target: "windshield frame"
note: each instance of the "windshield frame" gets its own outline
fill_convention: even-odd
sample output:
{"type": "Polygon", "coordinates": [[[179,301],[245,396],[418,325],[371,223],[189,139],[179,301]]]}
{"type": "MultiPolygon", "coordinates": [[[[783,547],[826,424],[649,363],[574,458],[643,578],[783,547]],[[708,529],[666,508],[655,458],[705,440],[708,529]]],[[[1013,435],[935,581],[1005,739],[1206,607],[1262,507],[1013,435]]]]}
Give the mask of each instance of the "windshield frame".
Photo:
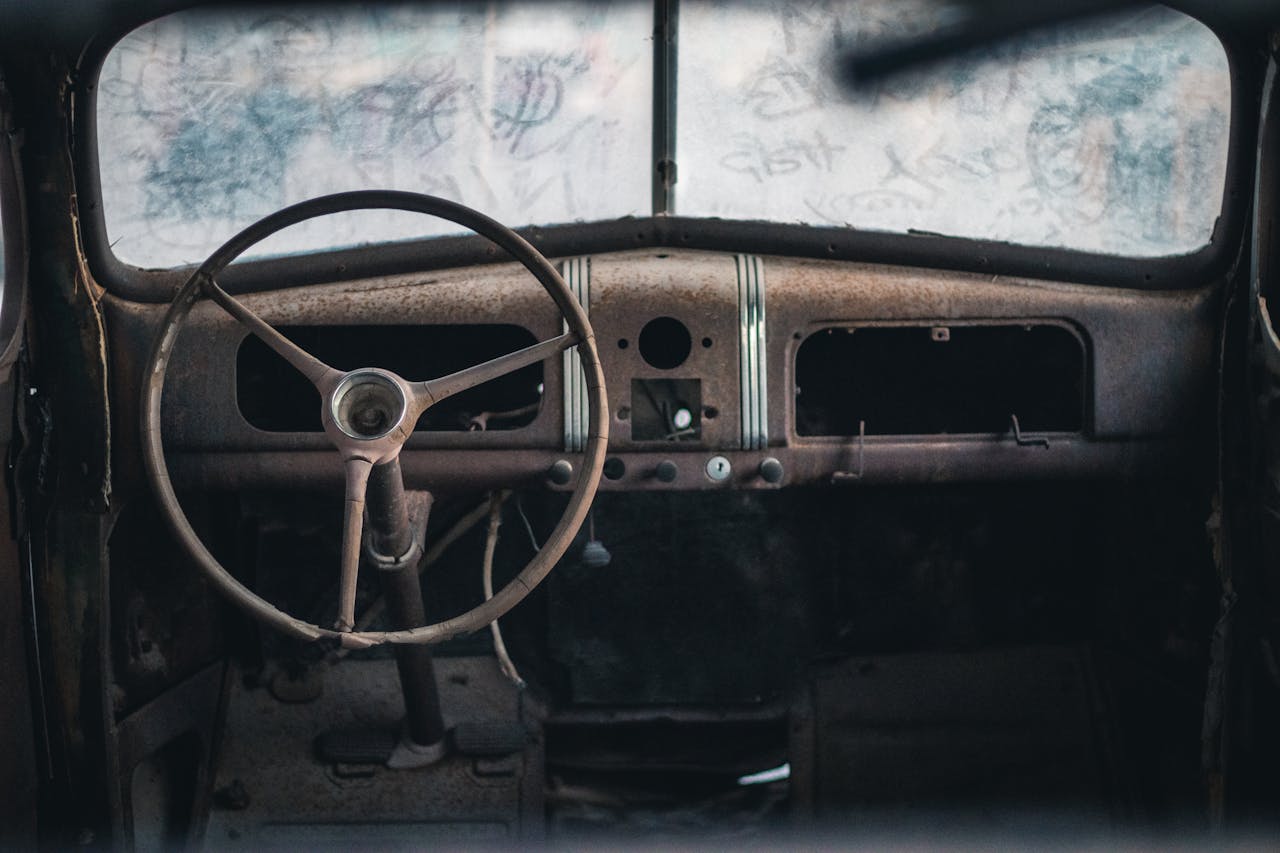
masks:
{"type": "Polygon", "coordinates": [[[3,72],[0,68],[0,250],[3,254],[0,264],[0,365],[7,364],[16,354],[15,342],[19,342],[26,298],[28,267],[25,206],[18,158],[20,146],[15,143],[8,91],[5,87],[3,72]]]}
{"type": "MultiPolygon", "coordinates": [[[[1253,138],[1256,121],[1254,82],[1258,75],[1240,72],[1245,52],[1228,31],[1209,20],[1179,9],[1209,28],[1221,42],[1227,58],[1231,83],[1227,162],[1222,204],[1208,244],[1186,255],[1145,258],[1126,257],[915,232],[905,234],[852,228],[675,216],[663,214],[594,222],[522,227],[514,230],[550,258],[650,248],[681,248],[887,264],[1145,290],[1194,289],[1228,272],[1238,262],[1252,182],[1245,142],[1253,138]]],[[[120,261],[110,250],[102,204],[96,116],[97,81],[108,54],[130,32],[149,21],[196,5],[236,10],[234,5],[179,2],[120,21],[111,34],[89,41],[74,86],[75,154],[82,246],[92,275],[110,292],[135,302],[166,302],[195,269],[195,265],[162,270],[144,269],[120,261]]],[[[469,235],[435,237],[239,262],[226,269],[220,281],[231,293],[259,292],[317,283],[510,261],[484,238],[469,235]]],[[[675,74],[670,40],[654,39],[654,122],[651,164],[655,201],[662,195],[659,176],[665,173],[674,131],[673,106],[663,93],[676,91],[665,82],[675,74]]],[[[669,33],[677,13],[675,0],[655,0],[655,33],[669,33]]]]}

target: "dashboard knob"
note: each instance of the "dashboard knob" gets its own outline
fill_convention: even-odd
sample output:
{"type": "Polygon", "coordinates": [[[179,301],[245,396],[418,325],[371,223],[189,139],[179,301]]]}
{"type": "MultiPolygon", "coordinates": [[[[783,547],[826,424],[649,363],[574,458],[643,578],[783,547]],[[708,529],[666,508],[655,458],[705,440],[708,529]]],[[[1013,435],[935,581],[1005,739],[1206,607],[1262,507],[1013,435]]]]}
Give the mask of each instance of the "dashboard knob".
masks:
{"type": "Polygon", "coordinates": [[[561,459],[552,464],[547,471],[547,477],[553,484],[561,486],[567,485],[571,481],[573,474],[573,465],[567,460],[561,459]]]}
{"type": "Polygon", "coordinates": [[[759,465],[759,474],[763,480],[771,484],[777,484],[783,479],[784,473],[784,469],[782,463],[777,459],[773,457],[766,457],[759,465]]]}
{"type": "Polygon", "coordinates": [[[672,460],[663,460],[656,466],[655,473],[656,478],[661,482],[666,483],[670,483],[675,481],[678,475],[678,467],[672,460]]]}

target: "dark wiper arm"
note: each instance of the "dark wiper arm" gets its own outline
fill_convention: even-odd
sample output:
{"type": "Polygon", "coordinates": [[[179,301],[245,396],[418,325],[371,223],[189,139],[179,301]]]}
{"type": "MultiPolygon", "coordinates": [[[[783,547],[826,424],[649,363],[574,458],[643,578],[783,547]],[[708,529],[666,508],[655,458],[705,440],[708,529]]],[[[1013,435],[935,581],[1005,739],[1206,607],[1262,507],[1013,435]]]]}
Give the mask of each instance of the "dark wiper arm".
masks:
{"type": "Polygon", "coordinates": [[[897,73],[916,69],[977,50],[1013,36],[1068,20],[1150,4],[1133,0],[1073,0],[1069,2],[1028,2],[1024,0],[973,0],[960,20],[922,37],[895,41],[880,48],[848,54],[839,59],[840,82],[851,88],[862,87],[897,73]]]}

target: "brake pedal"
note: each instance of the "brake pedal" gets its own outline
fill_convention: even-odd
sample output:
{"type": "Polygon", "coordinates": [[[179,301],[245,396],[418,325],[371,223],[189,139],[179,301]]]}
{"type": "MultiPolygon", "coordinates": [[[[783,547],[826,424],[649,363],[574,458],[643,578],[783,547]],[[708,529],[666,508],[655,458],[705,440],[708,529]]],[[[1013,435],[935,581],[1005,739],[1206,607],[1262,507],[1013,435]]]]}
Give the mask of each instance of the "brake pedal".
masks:
{"type": "Polygon", "coordinates": [[[368,728],[336,729],[323,733],[317,737],[314,743],[317,756],[326,763],[345,764],[386,764],[396,747],[399,739],[395,732],[368,728]]]}
{"type": "Polygon", "coordinates": [[[487,757],[504,756],[523,751],[528,741],[528,734],[524,726],[517,722],[497,721],[477,721],[458,724],[451,732],[454,751],[470,757],[487,757]]]}

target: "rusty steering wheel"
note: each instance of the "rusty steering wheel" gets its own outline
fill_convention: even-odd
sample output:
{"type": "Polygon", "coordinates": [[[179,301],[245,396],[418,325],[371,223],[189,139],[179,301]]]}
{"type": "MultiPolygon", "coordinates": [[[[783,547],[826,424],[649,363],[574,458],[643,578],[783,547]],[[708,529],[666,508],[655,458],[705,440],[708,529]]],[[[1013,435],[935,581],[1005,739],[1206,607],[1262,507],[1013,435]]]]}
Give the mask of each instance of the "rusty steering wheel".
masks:
{"type": "Polygon", "coordinates": [[[553,266],[533,247],[507,227],[463,205],[427,195],[392,191],[361,191],[324,196],[280,210],[243,230],[214,252],[178,291],[165,315],[146,366],[142,413],[142,446],[147,475],[165,517],[182,547],[222,594],[256,618],[290,635],[308,640],[335,639],[351,649],[385,643],[435,643],[482,628],[521,601],[555,566],[582,524],[598,486],[607,445],[607,424],[604,380],[590,320],[553,266]],[[539,552],[523,570],[486,602],[452,619],[401,631],[354,632],[355,587],[359,569],[366,488],[372,466],[396,460],[421,413],[442,399],[576,346],[585,375],[590,422],[582,468],[563,516],[539,552]],[[167,470],[161,434],[161,403],[166,370],[181,327],[193,306],[202,297],[210,298],[304,375],[321,394],[323,429],[342,458],[345,469],[345,507],[337,624],[331,630],[288,615],[240,583],[211,554],[193,530],[175,495],[167,470]],[[431,215],[457,223],[492,241],[520,262],[544,287],[563,315],[569,331],[557,337],[437,379],[413,383],[381,368],[363,368],[346,372],[330,367],[292,343],[219,286],[215,277],[245,250],[282,229],[316,217],[360,209],[395,209],[431,215]]]}

